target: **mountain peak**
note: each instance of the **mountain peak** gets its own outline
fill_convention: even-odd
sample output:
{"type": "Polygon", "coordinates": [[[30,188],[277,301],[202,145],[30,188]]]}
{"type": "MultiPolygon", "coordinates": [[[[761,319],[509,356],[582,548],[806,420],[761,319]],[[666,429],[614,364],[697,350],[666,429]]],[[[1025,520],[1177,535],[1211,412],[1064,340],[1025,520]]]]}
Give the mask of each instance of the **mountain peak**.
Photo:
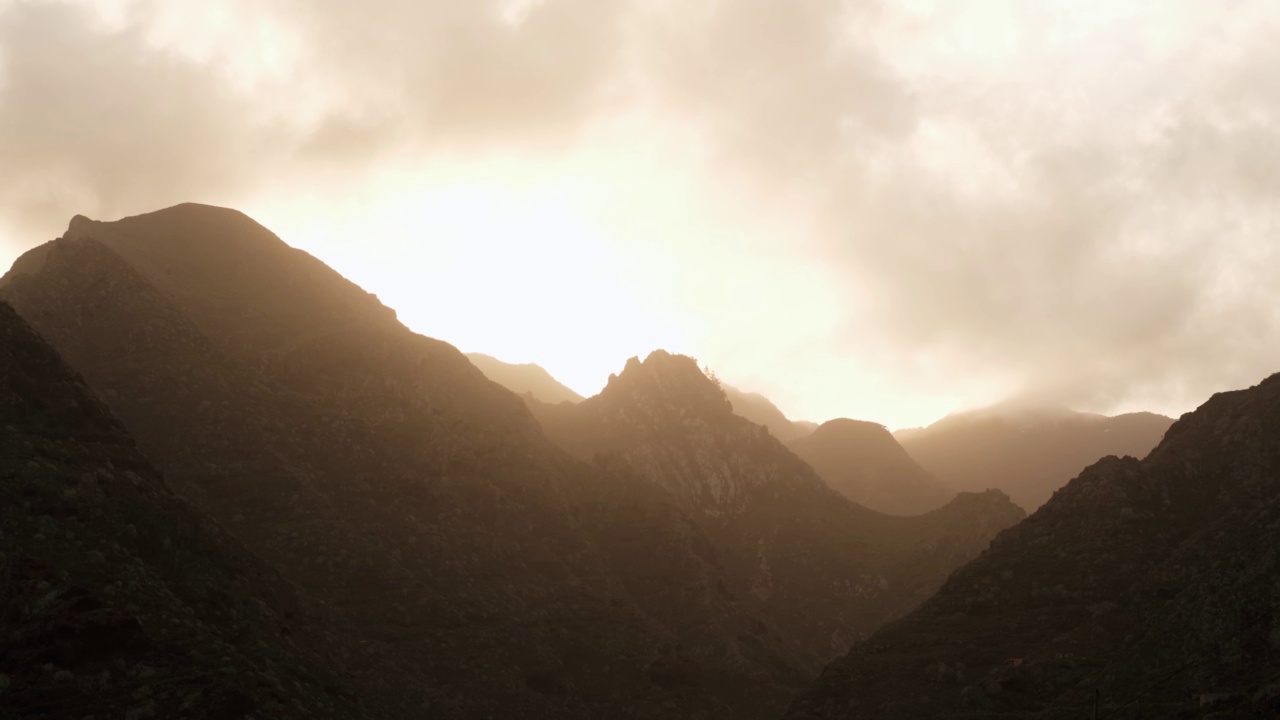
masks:
{"type": "Polygon", "coordinates": [[[637,357],[629,358],[621,374],[610,376],[609,382],[599,396],[605,403],[633,405],[654,413],[666,409],[676,409],[682,417],[690,412],[707,417],[731,416],[733,412],[731,405],[720,385],[706,376],[693,358],[659,349],[651,352],[643,362],[637,357]]]}
{"type": "Polygon", "coordinates": [[[814,430],[813,436],[841,434],[846,435],[856,433],[868,436],[880,436],[885,435],[892,436],[884,425],[870,421],[857,420],[846,418],[838,418],[823,423],[814,430]]]}
{"type": "Polygon", "coordinates": [[[873,422],[841,418],[825,422],[812,433],[789,442],[790,449],[812,466],[828,485],[853,501],[880,512],[897,515],[917,515],[939,508],[952,497],[953,492],[916,463],[883,425],[873,422]]]}
{"type": "Polygon", "coordinates": [[[237,248],[259,245],[287,248],[284,242],[269,230],[243,212],[233,209],[196,203],[184,203],[162,209],[113,221],[98,221],[79,214],[72,217],[63,239],[90,237],[104,240],[109,238],[128,237],[133,241],[160,242],[173,245],[204,246],[216,247],[227,245],[237,248]]]}

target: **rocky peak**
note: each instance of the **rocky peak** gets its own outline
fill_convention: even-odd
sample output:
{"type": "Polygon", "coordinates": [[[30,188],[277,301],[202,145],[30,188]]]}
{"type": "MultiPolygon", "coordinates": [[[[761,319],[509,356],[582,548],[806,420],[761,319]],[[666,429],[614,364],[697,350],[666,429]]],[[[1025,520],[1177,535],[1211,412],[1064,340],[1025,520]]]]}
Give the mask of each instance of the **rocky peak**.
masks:
{"type": "Polygon", "coordinates": [[[621,374],[611,375],[608,383],[599,396],[601,403],[618,411],[639,410],[654,422],[689,420],[694,419],[711,422],[722,422],[733,416],[733,409],[722,388],[702,372],[693,358],[656,349],[643,362],[636,356],[628,360],[621,374]]]}

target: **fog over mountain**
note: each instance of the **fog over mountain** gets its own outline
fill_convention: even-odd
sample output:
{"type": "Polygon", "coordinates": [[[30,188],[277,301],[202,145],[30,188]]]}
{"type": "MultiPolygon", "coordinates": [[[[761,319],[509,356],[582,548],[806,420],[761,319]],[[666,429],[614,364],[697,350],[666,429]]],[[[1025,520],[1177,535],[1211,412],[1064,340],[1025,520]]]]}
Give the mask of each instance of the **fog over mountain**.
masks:
{"type": "Polygon", "coordinates": [[[847,2],[570,0],[305,2],[0,0],[0,265],[58,232],[73,213],[114,218],[192,199],[246,208],[396,307],[409,326],[460,345],[537,362],[584,397],[599,390],[618,359],[663,346],[695,356],[729,383],[762,391],[790,417],[862,417],[894,428],[927,424],[955,410],[1018,396],[1100,413],[1145,409],[1176,416],[1213,391],[1242,386],[1272,369],[1278,337],[1277,179],[1280,175],[1280,92],[1272,80],[1279,9],[1263,0],[1218,4],[1166,0],[981,2],[902,0],[847,2]],[[453,297],[471,297],[464,313],[442,312],[453,297]]]}

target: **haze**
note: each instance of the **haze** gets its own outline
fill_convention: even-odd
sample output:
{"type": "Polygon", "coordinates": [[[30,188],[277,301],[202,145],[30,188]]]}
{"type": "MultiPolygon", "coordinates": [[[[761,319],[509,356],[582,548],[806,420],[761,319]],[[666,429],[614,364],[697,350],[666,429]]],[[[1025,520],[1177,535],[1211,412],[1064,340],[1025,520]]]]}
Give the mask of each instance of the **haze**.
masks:
{"type": "Polygon", "coordinates": [[[1178,414],[1215,391],[1248,385],[1275,369],[1280,339],[1280,254],[1276,241],[1280,161],[1279,11],[1274,3],[1107,0],[837,2],[812,0],[528,0],[509,2],[280,0],[0,2],[0,265],[61,232],[75,213],[108,220],[189,200],[237,207],[380,296],[416,331],[513,362],[537,362],[580,393],[594,394],[626,358],[658,347],[694,355],[733,385],[766,394],[794,418],[858,417],[900,427],[926,423],[953,410],[1015,397],[1103,412],[1142,409],[1178,414]]]}

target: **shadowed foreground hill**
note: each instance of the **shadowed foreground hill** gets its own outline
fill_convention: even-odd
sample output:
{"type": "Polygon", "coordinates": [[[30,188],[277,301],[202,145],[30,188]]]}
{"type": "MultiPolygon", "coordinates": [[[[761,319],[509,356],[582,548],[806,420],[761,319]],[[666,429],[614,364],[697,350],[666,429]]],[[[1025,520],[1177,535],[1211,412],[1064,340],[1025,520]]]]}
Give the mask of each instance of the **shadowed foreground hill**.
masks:
{"type": "Polygon", "coordinates": [[[1098,459],[1109,455],[1143,457],[1156,445],[1174,420],[1157,414],[1137,413],[1108,417],[1059,409],[1033,409],[1001,406],[949,416],[928,427],[897,431],[895,437],[920,465],[957,491],[973,491],[989,488],[999,488],[1030,513],[1041,506],[1053,493],[1098,459]]]}
{"type": "Polygon", "coordinates": [[[1277,374],[1252,389],[1219,394],[1174,424],[1158,447],[1144,460],[1108,457],[1088,468],[1025,522],[1001,534],[985,554],[958,572],[920,609],[878,633],[825,670],[821,679],[791,708],[791,718],[911,718],[939,716],[1085,718],[1097,692],[1102,718],[1268,718],[1280,716],[1280,439],[1280,378],[1277,374]]]}
{"type": "Polygon", "coordinates": [[[787,446],[799,457],[809,463],[828,485],[855,502],[877,511],[895,515],[917,515],[939,508],[956,494],[918,465],[883,426],[875,423],[838,418],[823,424],[812,433],[790,441],[787,446]]]}
{"type": "Polygon", "coordinates": [[[215,524],[175,496],[118,422],[50,348],[5,303],[0,307],[0,554],[0,717],[185,717],[189,718],[288,717],[359,717],[364,715],[330,656],[319,647],[317,623],[300,610],[292,586],[215,524]]]}
{"type": "Polygon", "coordinates": [[[912,518],[893,518],[861,507],[828,488],[813,470],[762,427],[734,414],[725,393],[699,370],[693,359],[656,351],[643,362],[634,357],[600,394],[576,405],[531,404],[550,437],[576,456],[620,465],[664,492],[711,542],[724,573],[725,593],[754,600],[785,636],[794,639],[814,662],[830,659],[887,620],[901,614],[930,595],[954,568],[978,554],[996,532],[1017,522],[1024,515],[1000,493],[966,495],[931,514],[912,518]]]}
{"type": "Polygon", "coordinates": [[[583,397],[558,381],[543,368],[535,364],[517,364],[507,363],[491,356],[479,353],[468,353],[467,358],[491,380],[505,387],[518,395],[530,394],[539,401],[554,404],[562,402],[580,402],[583,397]]]}

